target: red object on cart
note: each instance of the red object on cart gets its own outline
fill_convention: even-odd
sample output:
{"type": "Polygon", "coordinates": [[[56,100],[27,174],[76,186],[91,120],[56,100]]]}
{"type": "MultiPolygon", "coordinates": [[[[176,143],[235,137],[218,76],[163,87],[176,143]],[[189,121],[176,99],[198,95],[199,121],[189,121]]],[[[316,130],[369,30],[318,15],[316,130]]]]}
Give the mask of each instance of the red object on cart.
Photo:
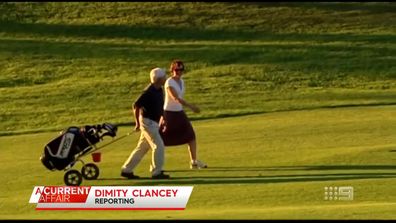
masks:
{"type": "Polygon", "coordinates": [[[94,153],[90,154],[92,155],[92,158],[94,162],[100,162],[101,160],[101,153],[99,152],[94,153]]]}

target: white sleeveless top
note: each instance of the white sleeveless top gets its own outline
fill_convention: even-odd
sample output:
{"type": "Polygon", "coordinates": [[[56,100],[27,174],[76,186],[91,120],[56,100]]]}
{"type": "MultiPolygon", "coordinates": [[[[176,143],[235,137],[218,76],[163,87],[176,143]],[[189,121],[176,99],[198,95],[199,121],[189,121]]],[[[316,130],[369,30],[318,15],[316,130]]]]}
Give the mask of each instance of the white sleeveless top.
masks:
{"type": "Polygon", "coordinates": [[[169,94],[167,90],[168,87],[172,87],[176,92],[178,94],[179,98],[183,98],[185,90],[184,87],[184,81],[181,79],[180,78],[181,86],[179,85],[177,81],[176,81],[171,77],[167,79],[164,85],[165,89],[165,93],[164,110],[167,111],[182,111],[183,109],[183,105],[173,99],[169,94]]]}

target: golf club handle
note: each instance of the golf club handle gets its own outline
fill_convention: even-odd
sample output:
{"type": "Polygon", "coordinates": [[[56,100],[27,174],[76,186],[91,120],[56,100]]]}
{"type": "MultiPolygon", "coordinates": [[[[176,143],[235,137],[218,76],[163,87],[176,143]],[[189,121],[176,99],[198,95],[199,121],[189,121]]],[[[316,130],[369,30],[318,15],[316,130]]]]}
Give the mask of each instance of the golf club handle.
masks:
{"type": "Polygon", "coordinates": [[[134,133],[132,132],[128,132],[128,133],[122,136],[107,143],[101,146],[96,148],[96,149],[91,152],[90,153],[94,152],[107,146],[124,138],[134,133]]]}

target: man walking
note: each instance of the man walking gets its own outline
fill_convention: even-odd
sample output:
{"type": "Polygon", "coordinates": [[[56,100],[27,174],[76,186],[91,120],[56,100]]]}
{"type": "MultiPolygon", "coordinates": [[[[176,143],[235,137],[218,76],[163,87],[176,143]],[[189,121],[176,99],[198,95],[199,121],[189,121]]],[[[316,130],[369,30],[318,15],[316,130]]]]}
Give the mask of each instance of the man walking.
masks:
{"type": "Polygon", "coordinates": [[[150,75],[151,83],[144,91],[136,101],[133,106],[136,124],[135,131],[141,131],[141,135],[137,146],[126,161],[122,167],[121,176],[131,179],[136,179],[140,176],[134,175],[133,171],[140,161],[150,148],[152,149],[152,159],[150,167],[151,173],[153,179],[167,179],[171,177],[163,173],[162,169],[164,164],[164,144],[159,132],[159,123],[163,113],[164,97],[163,88],[162,88],[166,80],[166,71],[160,68],[151,69],[150,75]]]}

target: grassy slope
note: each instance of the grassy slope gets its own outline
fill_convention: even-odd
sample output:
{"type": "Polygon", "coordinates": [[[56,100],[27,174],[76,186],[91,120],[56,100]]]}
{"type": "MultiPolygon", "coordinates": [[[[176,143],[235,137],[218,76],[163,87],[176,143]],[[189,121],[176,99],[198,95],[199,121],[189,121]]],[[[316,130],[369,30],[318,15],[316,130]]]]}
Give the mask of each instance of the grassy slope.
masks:
{"type": "Polygon", "coordinates": [[[358,104],[394,104],[396,96],[395,67],[395,6],[391,3],[245,3],[238,4],[220,3],[0,3],[0,134],[59,129],[67,126],[103,122],[129,123],[132,119],[129,109],[133,100],[146,85],[149,70],[154,66],[167,67],[173,58],[180,58],[186,61],[188,69],[185,78],[187,85],[187,99],[196,103],[203,109],[201,114],[189,114],[193,118],[208,118],[282,110],[358,104]]]}
{"type": "MultiPolygon", "coordinates": [[[[395,106],[324,109],[308,111],[281,112],[194,122],[200,147],[199,156],[211,166],[207,170],[195,171],[188,170],[188,155],[185,147],[167,147],[165,169],[169,171],[173,179],[153,182],[148,180],[130,181],[119,178],[120,167],[136,144],[139,135],[135,134],[104,149],[102,158],[100,179],[95,181],[84,181],[83,185],[193,185],[194,189],[186,210],[182,211],[103,211],[99,212],[77,211],[34,211],[34,204],[28,204],[28,199],[34,185],[62,185],[63,171],[51,172],[45,169],[38,160],[44,143],[56,136],[57,132],[0,137],[2,163],[0,171],[3,182],[0,186],[0,218],[41,219],[206,219],[395,219],[396,202],[395,183],[396,119],[395,106]],[[355,194],[354,201],[327,201],[323,199],[325,186],[353,186],[355,194]]],[[[136,170],[137,175],[147,176],[150,158],[148,154],[136,170]]],[[[119,136],[125,134],[131,128],[121,128],[119,136]]]]}

